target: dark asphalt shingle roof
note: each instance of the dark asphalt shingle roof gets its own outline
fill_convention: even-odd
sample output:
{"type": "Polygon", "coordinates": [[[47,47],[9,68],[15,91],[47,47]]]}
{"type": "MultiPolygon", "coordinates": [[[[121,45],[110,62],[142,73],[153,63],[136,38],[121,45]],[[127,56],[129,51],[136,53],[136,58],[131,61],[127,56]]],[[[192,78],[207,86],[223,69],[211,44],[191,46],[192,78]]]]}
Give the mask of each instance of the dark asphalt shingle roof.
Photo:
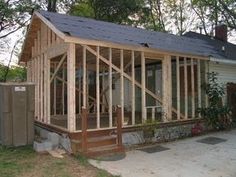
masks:
{"type": "Polygon", "coordinates": [[[52,23],[56,28],[64,33],[74,37],[78,37],[84,39],[89,39],[96,40],[105,41],[122,44],[132,45],[140,47],[143,44],[147,43],[150,48],[157,49],[165,51],[181,53],[196,55],[205,56],[205,57],[212,56],[218,58],[225,57],[214,48],[208,41],[191,38],[182,36],[178,36],[161,32],[156,32],[133,27],[124,25],[118,25],[113,23],[105,22],[87,18],[75,16],[72,16],[44,11],[39,11],[39,13],[52,23]]]}
{"type": "MultiPolygon", "coordinates": [[[[218,53],[216,54],[222,57],[220,58],[227,59],[236,60],[236,45],[233,44],[228,42],[224,42],[220,40],[218,40],[213,37],[212,37],[205,35],[193,32],[187,32],[184,36],[188,37],[192,39],[196,39],[201,40],[205,42],[209,45],[213,47],[214,47],[214,51],[218,53]],[[223,46],[225,50],[223,52],[222,48],[223,46]]],[[[213,53],[212,56],[215,56],[213,53]]]]}

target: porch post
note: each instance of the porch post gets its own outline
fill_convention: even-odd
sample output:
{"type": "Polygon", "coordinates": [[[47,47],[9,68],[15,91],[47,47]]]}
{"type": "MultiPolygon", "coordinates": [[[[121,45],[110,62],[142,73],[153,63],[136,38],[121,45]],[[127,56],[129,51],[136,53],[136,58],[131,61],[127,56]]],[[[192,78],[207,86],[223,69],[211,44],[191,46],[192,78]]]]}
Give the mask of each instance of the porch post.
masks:
{"type": "Polygon", "coordinates": [[[194,67],[194,62],[192,57],[191,60],[191,88],[192,96],[191,100],[192,104],[192,118],[195,118],[195,79],[194,74],[195,76],[194,67]]]}
{"type": "MultiPolygon", "coordinates": [[[[205,70],[205,83],[209,82],[208,81],[209,65],[210,64],[206,61],[204,62],[205,70]]],[[[208,107],[209,104],[208,99],[208,97],[206,93],[205,96],[205,107],[208,107]]]]}
{"type": "Polygon", "coordinates": [[[172,116],[172,84],[171,67],[171,57],[170,55],[166,55],[165,54],[164,59],[162,62],[162,71],[163,93],[163,113],[164,111],[163,121],[165,122],[169,120],[171,120],[172,116]]]}
{"type": "Polygon", "coordinates": [[[40,58],[40,109],[41,121],[44,122],[45,122],[43,108],[44,100],[43,95],[44,91],[43,87],[44,88],[43,76],[43,72],[44,60],[42,52],[40,55],[41,55],[40,58]]]}
{"type": "Polygon", "coordinates": [[[132,49],[131,62],[132,70],[131,68],[132,78],[132,94],[131,98],[132,98],[131,102],[132,106],[131,104],[132,110],[132,125],[136,124],[135,123],[135,61],[134,52],[132,49]]]}
{"type": "Polygon", "coordinates": [[[46,99],[45,103],[46,101],[46,114],[47,122],[49,125],[51,121],[50,117],[51,113],[50,98],[51,94],[50,93],[51,89],[50,84],[51,86],[50,79],[50,60],[48,58],[47,54],[45,54],[45,83],[46,87],[45,85],[46,92],[45,101],[46,99]]]}
{"type": "Polygon", "coordinates": [[[69,47],[67,54],[67,83],[68,81],[67,90],[67,106],[68,114],[67,123],[67,127],[69,131],[75,131],[76,129],[76,120],[75,103],[75,61],[76,57],[75,52],[75,44],[71,43],[70,42],[69,47]]]}
{"type": "Polygon", "coordinates": [[[141,78],[142,76],[141,81],[141,92],[142,98],[141,96],[142,100],[142,120],[143,124],[145,122],[147,118],[146,111],[146,74],[145,61],[144,52],[141,52],[141,78]]]}
{"type": "Polygon", "coordinates": [[[83,47],[83,89],[82,87],[83,91],[83,105],[81,105],[85,108],[87,108],[87,89],[86,87],[87,83],[86,68],[86,49],[84,45],[83,47]]]}
{"type": "MultiPolygon", "coordinates": [[[[64,116],[65,112],[65,96],[64,98],[65,92],[65,82],[62,82],[62,113],[64,116]]],[[[62,66],[62,79],[65,80],[65,67],[64,69],[65,65],[63,63],[62,66]]]]}
{"type": "Polygon", "coordinates": [[[109,80],[108,78],[109,82],[109,127],[112,127],[113,126],[112,117],[112,110],[113,112],[112,107],[112,103],[113,105],[112,100],[112,50],[113,49],[109,48],[109,80]]]}
{"type": "Polygon", "coordinates": [[[81,127],[82,131],[82,143],[81,141],[82,151],[85,152],[86,152],[88,147],[87,146],[87,130],[88,126],[87,123],[88,123],[87,121],[88,117],[88,113],[86,108],[82,107],[82,116],[81,114],[82,120],[82,127],[81,125],[82,129],[81,127]]]}
{"type": "Polygon", "coordinates": [[[100,76],[99,78],[100,70],[99,63],[100,49],[98,45],[96,49],[97,50],[96,57],[96,104],[97,120],[97,128],[100,128],[100,76]]]}
{"type": "Polygon", "coordinates": [[[180,75],[179,60],[179,56],[177,56],[176,59],[176,75],[177,89],[176,88],[177,92],[177,120],[180,120],[180,105],[181,107],[180,102],[180,75]]]}
{"type": "MultiPolygon", "coordinates": [[[[201,67],[200,63],[200,59],[197,59],[197,80],[198,90],[197,88],[198,92],[198,108],[201,108],[202,106],[202,104],[201,101],[202,103],[201,94],[202,96],[201,91],[201,68],[199,67],[201,67]]],[[[199,112],[198,117],[200,117],[200,113],[199,112]]]]}
{"type": "Polygon", "coordinates": [[[188,83],[187,68],[187,59],[185,56],[184,61],[184,87],[185,95],[184,93],[185,97],[184,95],[185,101],[185,119],[189,118],[188,117],[188,83]]]}
{"type": "Polygon", "coordinates": [[[120,89],[121,105],[121,119],[122,125],[120,126],[123,126],[124,122],[124,78],[123,74],[124,70],[123,72],[124,68],[124,58],[123,53],[124,55],[122,48],[120,51],[120,66],[121,70],[120,75],[120,89]]]}
{"type": "MultiPolygon", "coordinates": [[[[56,109],[56,101],[57,89],[57,85],[56,78],[53,78],[53,91],[54,89],[53,93],[54,97],[53,95],[53,108],[54,112],[53,110],[54,115],[58,114],[56,112],[57,107],[56,109]]],[[[53,66],[53,71],[55,72],[56,67],[56,63],[54,63],[53,66]]]]}
{"type": "Polygon", "coordinates": [[[36,70],[37,68],[37,81],[36,79],[37,83],[37,108],[38,106],[37,110],[38,108],[37,112],[38,116],[38,119],[41,123],[42,119],[41,121],[40,108],[40,57],[37,57],[36,61],[37,63],[36,67],[37,66],[36,70]]]}
{"type": "MultiPolygon", "coordinates": [[[[104,90],[105,86],[105,69],[103,66],[102,71],[102,92],[104,90]]],[[[105,105],[106,103],[105,98],[105,94],[102,94],[102,106],[101,104],[102,109],[102,113],[106,112],[105,111],[105,105]]]]}
{"type": "Polygon", "coordinates": [[[116,113],[117,121],[116,119],[117,123],[116,121],[117,125],[117,144],[119,148],[122,148],[122,117],[121,113],[122,115],[121,111],[122,113],[121,108],[118,104],[116,113]]]}

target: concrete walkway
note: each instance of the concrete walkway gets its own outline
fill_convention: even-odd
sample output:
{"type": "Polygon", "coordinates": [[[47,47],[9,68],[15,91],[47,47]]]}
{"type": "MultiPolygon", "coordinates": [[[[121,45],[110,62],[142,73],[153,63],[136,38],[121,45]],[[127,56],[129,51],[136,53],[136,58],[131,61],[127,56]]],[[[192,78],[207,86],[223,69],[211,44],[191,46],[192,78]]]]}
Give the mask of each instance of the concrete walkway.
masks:
{"type": "Polygon", "coordinates": [[[90,163],[99,168],[106,170],[114,175],[119,175],[123,177],[236,177],[236,130],[231,130],[233,131],[228,131],[215,133],[193,138],[189,138],[184,140],[181,140],[174,142],[160,144],[163,147],[169,148],[169,150],[161,151],[159,152],[149,153],[138,150],[129,151],[124,159],[116,161],[102,161],[90,160],[90,163]],[[212,145],[199,142],[197,141],[208,137],[215,137],[223,139],[227,141],[212,145]]]}

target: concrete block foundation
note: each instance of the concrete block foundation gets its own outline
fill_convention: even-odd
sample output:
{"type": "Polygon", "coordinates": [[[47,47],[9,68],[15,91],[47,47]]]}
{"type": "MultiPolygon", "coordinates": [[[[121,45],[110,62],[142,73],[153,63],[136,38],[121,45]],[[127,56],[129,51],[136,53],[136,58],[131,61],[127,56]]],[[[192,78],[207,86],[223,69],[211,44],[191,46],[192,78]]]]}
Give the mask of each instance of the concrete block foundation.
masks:
{"type": "Polygon", "coordinates": [[[41,142],[37,142],[35,141],[33,145],[34,150],[37,152],[44,152],[49,151],[53,149],[52,143],[49,141],[41,142]]]}
{"type": "Polygon", "coordinates": [[[47,140],[51,142],[54,149],[55,148],[59,146],[59,144],[60,136],[56,133],[53,132],[49,132],[47,135],[47,140]]]}
{"type": "Polygon", "coordinates": [[[35,125],[35,130],[39,135],[42,140],[42,142],[34,142],[34,146],[33,146],[36,152],[38,152],[49,151],[60,147],[64,149],[68,152],[71,153],[71,142],[69,138],[65,135],[60,135],[54,132],[51,132],[40,127],[36,126],[35,125]]]}

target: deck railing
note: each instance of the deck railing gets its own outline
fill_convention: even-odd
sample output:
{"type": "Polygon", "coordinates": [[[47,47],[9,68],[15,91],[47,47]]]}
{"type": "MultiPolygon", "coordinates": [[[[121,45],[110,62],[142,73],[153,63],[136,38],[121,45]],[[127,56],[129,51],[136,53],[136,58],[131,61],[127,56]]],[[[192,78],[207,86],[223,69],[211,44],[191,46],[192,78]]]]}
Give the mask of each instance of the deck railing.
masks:
{"type": "Polygon", "coordinates": [[[87,120],[88,116],[88,112],[86,108],[82,107],[82,128],[81,126],[82,130],[82,140],[81,142],[82,152],[86,152],[88,148],[87,145],[87,141],[88,143],[87,138],[87,134],[88,122],[88,118],[87,120]]]}
{"type": "Polygon", "coordinates": [[[121,107],[119,106],[117,106],[116,114],[118,115],[116,115],[117,119],[116,122],[117,120],[117,144],[119,148],[122,148],[122,120],[121,111],[121,107]]]}
{"type": "Polygon", "coordinates": [[[157,113],[161,113],[162,116],[162,106],[146,106],[146,111],[148,114],[148,110],[151,110],[151,117],[154,122],[156,116],[155,115],[156,111],[157,113]]]}

